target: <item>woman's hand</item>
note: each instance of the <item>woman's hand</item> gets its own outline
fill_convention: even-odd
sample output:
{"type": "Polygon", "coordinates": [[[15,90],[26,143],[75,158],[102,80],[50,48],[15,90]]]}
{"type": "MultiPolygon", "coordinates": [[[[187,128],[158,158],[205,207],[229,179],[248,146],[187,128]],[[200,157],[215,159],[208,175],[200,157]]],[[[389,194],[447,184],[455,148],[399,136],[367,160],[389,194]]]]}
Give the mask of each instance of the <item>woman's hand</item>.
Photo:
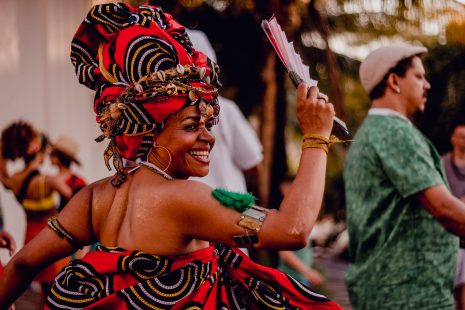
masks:
{"type": "Polygon", "coordinates": [[[332,104],[321,98],[318,98],[319,91],[317,87],[311,87],[310,90],[306,84],[301,83],[298,87],[297,92],[297,101],[296,110],[301,129],[303,134],[318,134],[329,138],[333,124],[333,118],[335,114],[334,107],[332,104]]]}
{"type": "Polygon", "coordinates": [[[12,256],[16,250],[16,244],[14,239],[8,232],[4,231],[0,231],[0,248],[5,248],[9,250],[9,255],[12,256]]]}

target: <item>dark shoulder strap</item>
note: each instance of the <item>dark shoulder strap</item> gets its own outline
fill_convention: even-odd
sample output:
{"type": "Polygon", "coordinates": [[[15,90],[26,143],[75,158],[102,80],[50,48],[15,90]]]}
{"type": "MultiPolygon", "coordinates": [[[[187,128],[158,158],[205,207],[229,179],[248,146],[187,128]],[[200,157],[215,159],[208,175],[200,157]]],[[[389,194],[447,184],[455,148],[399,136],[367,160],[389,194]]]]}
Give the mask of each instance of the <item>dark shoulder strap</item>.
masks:
{"type": "Polygon", "coordinates": [[[18,202],[22,203],[25,197],[31,181],[33,177],[39,175],[39,171],[36,169],[34,170],[33,170],[27,175],[22,184],[19,192],[16,198],[17,198],[18,202]]]}

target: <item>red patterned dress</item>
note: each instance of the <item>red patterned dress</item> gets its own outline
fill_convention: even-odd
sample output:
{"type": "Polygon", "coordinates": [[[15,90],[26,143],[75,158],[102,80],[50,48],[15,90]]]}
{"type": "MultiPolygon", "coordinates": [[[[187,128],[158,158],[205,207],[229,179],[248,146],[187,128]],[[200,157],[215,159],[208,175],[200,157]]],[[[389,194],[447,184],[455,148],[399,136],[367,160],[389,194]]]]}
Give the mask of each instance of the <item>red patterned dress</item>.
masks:
{"type": "Polygon", "coordinates": [[[83,259],[70,262],[61,272],[56,279],[46,303],[45,309],[139,309],[207,309],[211,310],[224,309],[341,309],[340,306],[289,276],[274,269],[259,265],[253,262],[239,250],[220,245],[216,245],[184,255],[167,258],[136,251],[129,251],[117,248],[98,247],[97,251],[87,254],[83,259]]]}

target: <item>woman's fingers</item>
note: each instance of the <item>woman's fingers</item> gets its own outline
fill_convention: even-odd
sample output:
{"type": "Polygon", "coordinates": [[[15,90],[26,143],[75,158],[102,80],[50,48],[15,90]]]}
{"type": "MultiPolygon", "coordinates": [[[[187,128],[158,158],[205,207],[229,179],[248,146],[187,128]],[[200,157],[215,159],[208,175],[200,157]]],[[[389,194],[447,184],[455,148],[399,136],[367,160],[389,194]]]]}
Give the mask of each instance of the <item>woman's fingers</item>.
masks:
{"type": "Polygon", "coordinates": [[[1,231],[0,234],[0,247],[7,248],[9,251],[10,256],[15,252],[16,248],[16,244],[14,239],[9,233],[5,231],[1,231]]]}
{"type": "Polygon", "coordinates": [[[12,256],[16,251],[16,247],[17,249],[15,240],[10,234],[9,243],[9,255],[12,256]]]}
{"type": "Polygon", "coordinates": [[[297,103],[297,115],[303,134],[308,133],[321,134],[329,137],[333,124],[334,108],[332,104],[328,103],[328,99],[326,95],[319,92],[317,87],[309,87],[303,83],[298,86],[297,103]]]}
{"type": "Polygon", "coordinates": [[[312,103],[317,101],[318,96],[319,92],[319,91],[318,87],[314,86],[308,89],[308,98],[312,103]]]}
{"type": "Polygon", "coordinates": [[[306,100],[308,93],[308,88],[307,84],[304,83],[300,83],[297,88],[297,99],[298,101],[302,101],[306,100]]]}
{"type": "Polygon", "coordinates": [[[335,112],[334,105],[332,103],[328,102],[325,104],[327,104],[327,108],[331,111],[332,116],[335,116],[336,113],[335,112]]]}
{"type": "Polygon", "coordinates": [[[307,103],[328,103],[328,96],[322,93],[320,93],[318,88],[314,86],[313,86],[309,88],[305,83],[300,83],[298,89],[298,100],[307,101],[307,103]]]}
{"type": "Polygon", "coordinates": [[[323,103],[328,103],[328,96],[322,93],[318,93],[318,97],[317,95],[318,100],[322,100],[325,102],[323,103]]]}
{"type": "Polygon", "coordinates": [[[315,86],[309,87],[306,83],[302,83],[298,85],[297,92],[297,99],[300,100],[304,101],[309,99],[312,101],[310,102],[315,102],[319,92],[318,88],[315,86]]]}

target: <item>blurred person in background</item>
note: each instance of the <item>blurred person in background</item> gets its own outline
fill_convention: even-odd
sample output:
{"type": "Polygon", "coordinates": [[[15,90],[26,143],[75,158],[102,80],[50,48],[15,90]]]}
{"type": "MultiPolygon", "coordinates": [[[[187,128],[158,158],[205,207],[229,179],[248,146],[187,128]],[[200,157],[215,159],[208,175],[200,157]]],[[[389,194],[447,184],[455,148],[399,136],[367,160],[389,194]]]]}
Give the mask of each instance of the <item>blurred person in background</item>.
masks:
{"type": "MultiPolygon", "coordinates": [[[[54,176],[42,174],[39,170],[45,157],[48,144],[46,137],[28,123],[23,121],[17,121],[8,126],[2,131],[1,138],[0,175],[2,183],[5,187],[13,192],[17,200],[25,210],[27,223],[26,226],[25,244],[31,241],[43,228],[47,226],[47,220],[57,214],[57,194],[67,198],[71,197],[71,188],[60,179],[54,176]],[[22,160],[24,164],[23,169],[10,175],[7,168],[7,161],[14,161],[18,159],[22,160]]],[[[47,294],[52,283],[58,272],[67,262],[63,260],[43,270],[35,279],[35,280],[41,284],[43,295],[47,294]]]]}
{"type": "MultiPolygon", "coordinates": [[[[58,138],[56,142],[52,144],[52,149],[50,155],[51,163],[58,168],[58,173],[56,177],[69,186],[72,191],[72,195],[74,195],[87,185],[84,179],[74,173],[71,169],[71,164],[73,163],[79,166],[81,165],[77,157],[78,144],[73,139],[64,136],[59,138],[58,138]]],[[[69,200],[67,197],[60,196],[59,212],[62,210],[69,200]]]]}
{"type": "MultiPolygon", "coordinates": [[[[210,166],[208,175],[201,178],[191,178],[205,183],[214,188],[224,188],[233,191],[246,193],[247,189],[246,178],[257,178],[259,167],[263,159],[263,148],[258,138],[256,133],[235,102],[221,96],[218,96],[221,112],[218,124],[212,128],[212,133],[215,137],[215,145],[210,154],[210,166]]],[[[187,32],[192,42],[194,48],[204,53],[211,59],[216,62],[216,54],[207,37],[203,31],[188,29],[187,32]]]]}
{"type": "MultiPolygon", "coordinates": [[[[263,159],[263,149],[260,141],[256,133],[235,102],[218,95],[219,104],[221,108],[221,112],[218,124],[212,128],[212,133],[215,137],[215,146],[210,153],[209,157],[210,161],[208,174],[202,178],[194,177],[190,179],[203,182],[214,188],[223,188],[232,191],[244,193],[249,192],[247,186],[246,179],[251,181],[252,185],[256,185],[259,171],[259,167],[263,159]]],[[[204,32],[198,30],[186,29],[187,32],[192,42],[194,48],[204,53],[211,59],[216,62],[216,54],[207,37],[204,32]]],[[[249,254],[248,249],[242,248],[245,253],[249,254]]]]}
{"type": "MultiPolygon", "coordinates": [[[[52,143],[50,157],[51,163],[58,168],[58,172],[57,177],[71,188],[73,196],[86,186],[85,180],[73,172],[71,167],[73,163],[79,167],[81,164],[77,157],[78,144],[74,140],[66,136],[62,136],[56,140],[56,142],[52,143]]],[[[95,249],[96,245],[87,246],[73,254],[71,257],[72,259],[81,258],[92,249],[95,249]]],[[[69,200],[65,197],[60,195],[60,201],[58,211],[60,211],[65,207],[69,200]]]]}
{"type": "MultiPolygon", "coordinates": [[[[301,249],[293,251],[279,251],[279,262],[278,269],[302,282],[312,286],[322,286],[325,280],[324,276],[317,270],[312,267],[313,259],[312,243],[309,238],[309,245],[301,249]]],[[[288,176],[281,184],[280,187],[283,197],[287,194],[291,186],[293,178],[288,176]]]]}
{"type": "Polygon", "coordinates": [[[0,306],[7,307],[18,297],[39,270],[58,259],[70,255],[79,247],[99,241],[102,245],[82,259],[71,261],[58,276],[47,300],[47,308],[84,308],[145,309],[162,308],[243,309],[286,308],[317,309],[341,309],[338,305],[281,272],[256,264],[234,247],[243,246],[265,249],[271,248],[294,249],[307,245],[308,237],[320,209],[323,195],[329,138],[333,124],[334,106],[318,96],[318,89],[301,84],[298,88],[296,103],[298,120],[305,137],[301,159],[296,177],[279,210],[271,211],[256,205],[253,195],[214,189],[205,184],[187,179],[192,176],[203,177],[209,172],[209,154],[216,141],[210,130],[218,120],[219,108],[217,98],[218,66],[202,53],[193,49],[183,27],[158,7],[149,6],[131,7],[123,2],[93,6],[72,40],[72,59],[80,82],[96,91],[94,106],[102,134],[97,141],[110,140],[105,153],[106,164],[112,159],[117,174],[89,185],[77,193],[57,216],[49,220],[49,226],[12,258],[0,280],[0,306]],[[124,168],[122,157],[136,162],[137,166],[129,170],[124,168]]]}
{"type": "MultiPolygon", "coordinates": [[[[442,156],[442,161],[452,194],[464,202],[465,202],[465,122],[459,122],[454,126],[450,141],[453,149],[448,153],[442,156]]],[[[456,272],[454,293],[456,304],[456,309],[465,310],[465,239],[460,237],[460,247],[458,251],[456,272]]]]}
{"type": "MultiPolygon", "coordinates": [[[[4,212],[3,206],[0,206],[0,248],[4,248],[8,249],[10,257],[16,250],[16,242],[14,238],[10,233],[5,230],[4,229],[3,211],[4,212]]],[[[4,268],[3,269],[3,265],[0,261],[0,276],[3,272],[4,268]]],[[[0,177],[3,181],[3,175],[6,175],[2,172],[0,173],[0,177]]],[[[2,167],[2,171],[6,170],[6,167],[2,167]]],[[[0,144],[0,150],[1,148],[1,142],[0,144]]],[[[2,201],[1,198],[0,201],[2,201]]]]}
{"type": "Polygon", "coordinates": [[[454,303],[453,287],[458,239],[454,234],[465,236],[465,204],[450,193],[439,155],[432,143],[414,126],[410,119],[417,113],[424,111],[426,103],[427,93],[431,86],[426,79],[425,72],[420,56],[428,51],[425,47],[408,45],[388,45],[371,52],[360,65],[360,80],[372,102],[368,115],[356,133],[345,162],[344,177],[348,223],[350,260],[351,264],[346,274],[346,281],[351,302],[355,309],[451,309],[454,303]]]}

